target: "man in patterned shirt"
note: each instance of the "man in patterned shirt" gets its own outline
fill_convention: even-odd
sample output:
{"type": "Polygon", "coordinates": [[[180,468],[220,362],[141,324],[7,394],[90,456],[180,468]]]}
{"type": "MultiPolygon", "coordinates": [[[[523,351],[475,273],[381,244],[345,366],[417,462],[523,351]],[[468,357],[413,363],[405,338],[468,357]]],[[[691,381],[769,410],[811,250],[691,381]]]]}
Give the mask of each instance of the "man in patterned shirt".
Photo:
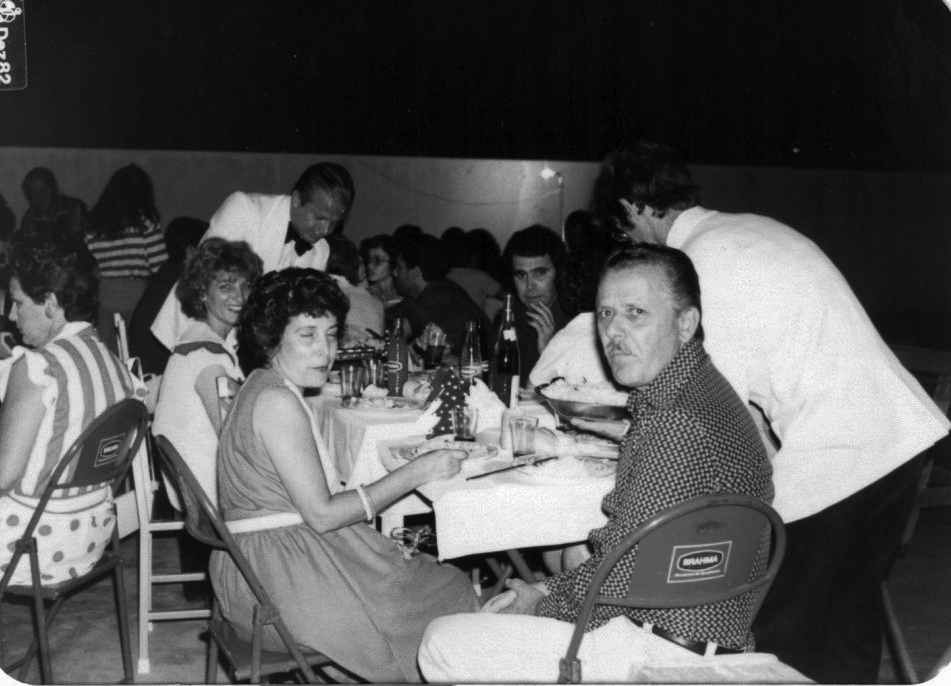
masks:
{"type": "MultiPolygon", "coordinates": [[[[694,497],[718,492],[745,493],[769,502],[773,495],[770,465],[754,424],[743,403],[715,367],[704,350],[698,277],[688,257],[674,248],[646,245],[618,252],[607,261],[598,290],[596,315],[599,336],[616,382],[633,389],[627,402],[633,420],[622,442],[615,487],[601,504],[608,517],[607,525],[590,533],[591,556],[581,564],[534,585],[510,581],[510,591],[489,603],[480,614],[445,617],[432,622],[420,648],[419,663],[426,679],[439,682],[554,681],[585,593],[602,557],[631,531],[667,508],[694,497]]],[[[675,681],[700,682],[754,679],[805,680],[769,655],[745,652],[751,647],[752,597],[747,596],[703,607],[651,610],[604,606],[595,610],[579,655],[585,664],[585,678],[594,681],[675,681]]],[[[607,579],[605,593],[623,594],[636,556],[630,551],[607,579]]]]}

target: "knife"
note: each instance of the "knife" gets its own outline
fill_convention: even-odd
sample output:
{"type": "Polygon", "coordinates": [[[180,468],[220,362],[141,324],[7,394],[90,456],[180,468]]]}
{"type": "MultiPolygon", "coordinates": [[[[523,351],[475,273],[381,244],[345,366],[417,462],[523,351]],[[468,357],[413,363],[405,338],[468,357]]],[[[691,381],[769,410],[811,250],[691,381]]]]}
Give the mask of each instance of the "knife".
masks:
{"type": "Polygon", "coordinates": [[[466,481],[478,479],[492,475],[516,469],[527,466],[535,466],[548,461],[558,459],[558,455],[554,456],[550,456],[534,460],[530,462],[526,462],[482,473],[472,476],[466,478],[466,481]]]}

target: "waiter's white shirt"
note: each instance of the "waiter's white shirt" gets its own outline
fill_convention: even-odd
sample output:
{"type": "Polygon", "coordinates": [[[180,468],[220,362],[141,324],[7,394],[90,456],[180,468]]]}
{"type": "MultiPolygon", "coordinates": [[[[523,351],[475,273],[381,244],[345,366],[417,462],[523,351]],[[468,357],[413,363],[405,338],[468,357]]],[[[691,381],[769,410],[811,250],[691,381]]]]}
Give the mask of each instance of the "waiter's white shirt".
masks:
{"type": "Polygon", "coordinates": [[[682,212],[673,224],[666,243],[689,254],[700,278],[705,346],[714,363],[744,400],[760,406],[782,445],[773,460],[776,495],[773,504],[787,522],[814,514],[881,478],[946,435],[950,423],[885,344],[840,272],[811,240],[775,220],[751,214],[725,214],[697,207],[682,212]]]}
{"type": "MultiPolygon", "coordinates": [[[[312,249],[299,256],[295,253],[294,242],[284,243],[290,218],[291,196],[254,194],[235,192],[228,197],[210,220],[210,226],[202,240],[215,236],[231,241],[246,241],[262,260],[265,273],[291,267],[307,267],[324,271],[329,253],[329,245],[323,240],[318,241],[312,249]]],[[[188,320],[182,313],[173,289],[163,305],[151,327],[152,332],[161,343],[170,349],[188,320]]]]}

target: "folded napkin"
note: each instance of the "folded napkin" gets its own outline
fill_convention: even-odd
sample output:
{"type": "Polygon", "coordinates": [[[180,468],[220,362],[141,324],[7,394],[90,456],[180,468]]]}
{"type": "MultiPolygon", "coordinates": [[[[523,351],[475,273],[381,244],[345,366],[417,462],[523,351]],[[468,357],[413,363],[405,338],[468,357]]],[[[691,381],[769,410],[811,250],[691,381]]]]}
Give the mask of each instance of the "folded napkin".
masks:
{"type": "Polygon", "coordinates": [[[481,432],[487,429],[500,427],[502,414],[505,409],[505,405],[481,379],[477,379],[469,392],[469,405],[477,409],[478,414],[476,431],[481,432]]]}

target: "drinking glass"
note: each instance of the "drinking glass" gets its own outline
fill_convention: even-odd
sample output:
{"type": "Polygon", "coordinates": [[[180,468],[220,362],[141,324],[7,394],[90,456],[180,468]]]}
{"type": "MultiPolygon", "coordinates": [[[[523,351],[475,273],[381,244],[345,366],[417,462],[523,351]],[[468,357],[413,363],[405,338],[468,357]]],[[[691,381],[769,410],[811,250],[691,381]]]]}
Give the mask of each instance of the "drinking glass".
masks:
{"type": "Polygon", "coordinates": [[[539,421],[538,417],[523,415],[511,416],[510,422],[512,437],[512,447],[514,456],[519,456],[531,454],[534,450],[534,440],[539,421]]]}
{"type": "Polygon", "coordinates": [[[458,407],[452,409],[452,417],[453,433],[456,440],[470,441],[474,441],[475,437],[475,432],[478,415],[476,408],[467,405],[458,407]]]}
{"type": "Polygon", "coordinates": [[[444,353],[446,336],[444,332],[437,328],[431,328],[427,337],[423,360],[423,366],[425,370],[435,369],[439,367],[444,353]]]}
{"type": "Polygon", "coordinates": [[[386,380],[386,363],[385,359],[373,357],[364,360],[364,386],[373,385],[384,389],[387,387],[386,380]]]}
{"type": "Polygon", "coordinates": [[[350,362],[342,364],[340,369],[341,381],[341,394],[343,398],[347,398],[361,395],[363,387],[362,382],[364,369],[362,364],[350,362]]]}

